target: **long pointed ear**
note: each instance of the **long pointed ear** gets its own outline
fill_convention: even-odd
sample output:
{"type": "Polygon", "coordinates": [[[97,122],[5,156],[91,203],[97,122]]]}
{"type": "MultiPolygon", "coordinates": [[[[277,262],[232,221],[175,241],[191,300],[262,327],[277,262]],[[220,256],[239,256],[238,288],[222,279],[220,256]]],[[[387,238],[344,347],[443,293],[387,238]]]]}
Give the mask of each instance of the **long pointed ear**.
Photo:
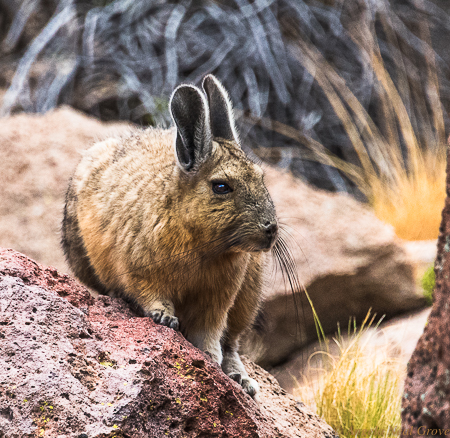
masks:
{"type": "Polygon", "coordinates": [[[169,105],[172,117],[177,129],[177,134],[175,144],[176,155],[179,165],[183,171],[188,172],[196,171],[202,163],[208,158],[212,151],[212,139],[209,118],[208,104],[204,95],[200,89],[191,85],[181,85],[176,88],[172,94],[169,105]]]}
{"type": "Polygon", "coordinates": [[[211,129],[213,137],[219,137],[230,141],[234,141],[239,144],[239,139],[235,125],[235,123],[232,105],[227,92],[218,79],[212,75],[208,75],[204,78],[202,86],[208,98],[211,129]]]}

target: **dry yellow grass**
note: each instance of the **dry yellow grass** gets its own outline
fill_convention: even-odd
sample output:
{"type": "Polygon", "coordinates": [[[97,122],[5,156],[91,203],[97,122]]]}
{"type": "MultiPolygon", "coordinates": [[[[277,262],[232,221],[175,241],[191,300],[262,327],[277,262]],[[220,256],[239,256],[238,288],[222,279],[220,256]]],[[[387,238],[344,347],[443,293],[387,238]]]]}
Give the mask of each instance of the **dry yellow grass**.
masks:
{"type": "Polygon", "coordinates": [[[407,240],[424,240],[437,238],[441,218],[441,214],[445,200],[445,179],[446,157],[442,151],[438,156],[424,159],[417,170],[408,174],[404,171],[395,186],[385,183],[381,179],[373,182],[371,203],[377,217],[394,226],[397,235],[401,238],[407,240]]]}
{"type": "Polygon", "coordinates": [[[323,351],[319,353],[322,365],[321,369],[311,369],[309,375],[297,388],[295,395],[308,405],[315,407],[316,412],[338,432],[339,436],[343,438],[364,437],[383,438],[400,436],[401,419],[400,415],[401,397],[406,370],[405,364],[391,357],[388,344],[385,348],[375,348],[370,345],[371,336],[367,334],[367,329],[373,320],[366,326],[358,330],[354,328],[352,333],[346,341],[341,335],[335,340],[339,353],[333,356],[329,347],[325,347],[323,351]]]}
{"type": "Polygon", "coordinates": [[[429,116],[430,126],[427,127],[427,136],[421,136],[427,143],[420,145],[401,96],[388,73],[381,57],[377,43],[373,39],[371,49],[371,64],[382,91],[381,95],[385,114],[382,122],[387,135],[382,135],[367,113],[336,72],[313,47],[305,45],[304,50],[309,54],[311,74],[315,70],[316,77],[344,127],[360,160],[360,166],[344,166],[330,155],[331,162],[349,176],[367,197],[377,217],[393,225],[398,236],[407,240],[423,240],[437,238],[442,209],[444,205],[445,193],[446,141],[437,77],[433,62],[426,66],[428,70],[428,94],[435,97],[434,105],[429,116]]]}

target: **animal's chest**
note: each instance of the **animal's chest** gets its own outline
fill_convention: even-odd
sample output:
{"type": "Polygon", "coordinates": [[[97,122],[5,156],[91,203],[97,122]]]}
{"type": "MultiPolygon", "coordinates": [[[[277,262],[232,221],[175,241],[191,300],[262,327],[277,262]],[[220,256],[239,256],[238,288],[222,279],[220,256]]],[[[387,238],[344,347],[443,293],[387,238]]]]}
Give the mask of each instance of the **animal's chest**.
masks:
{"type": "Polygon", "coordinates": [[[232,258],[221,258],[217,260],[206,260],[202,263],[199,263],[196,269],[192,269],[189,267],[183,267],[183,272],[180,272],[176,282],[175,281],[178,291],[177,297],[180,305],[189,307],[197,304],[201,306],[211,306],[226,307],[232,304],[245,279],[248,262],[248,258],[246,255],[236,256],[232,258]]]}

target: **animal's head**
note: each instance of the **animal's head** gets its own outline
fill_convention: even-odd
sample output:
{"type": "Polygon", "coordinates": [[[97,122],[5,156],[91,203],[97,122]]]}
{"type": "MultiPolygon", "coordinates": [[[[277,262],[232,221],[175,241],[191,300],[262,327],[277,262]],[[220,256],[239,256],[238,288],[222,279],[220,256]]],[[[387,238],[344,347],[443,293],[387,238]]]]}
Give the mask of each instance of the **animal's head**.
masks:
{"type": "Polygon", "coordinates": [[[213,75],[207,75],[203,82],[203,92],[197,87],[190,85],[181,85],[173,92],[170,103],[170,110],[177,129],[175,144],[175,152],[178,168],[179,212],[185,225],[199,243],[217,241],[224,249],[239,252],[269,251],[277,240],[278,228],[274,206],[263,180],[263,170],[248,158],[241,148],[235,125],[231,103],[223,86],[213,75]]]}

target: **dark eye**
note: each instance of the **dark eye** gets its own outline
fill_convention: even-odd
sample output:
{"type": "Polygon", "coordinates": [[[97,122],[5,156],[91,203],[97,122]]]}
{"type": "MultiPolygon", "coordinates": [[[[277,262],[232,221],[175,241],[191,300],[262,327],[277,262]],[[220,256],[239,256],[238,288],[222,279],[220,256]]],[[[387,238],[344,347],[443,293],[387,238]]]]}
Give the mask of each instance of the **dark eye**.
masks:
{"type": "Polygon", "coordinates": [[[232,191],[231,187],[227,184],[223,182],[213,182],[212,185],[213,192],[217,194],[226,194],[232,192],[232,191]]]}

